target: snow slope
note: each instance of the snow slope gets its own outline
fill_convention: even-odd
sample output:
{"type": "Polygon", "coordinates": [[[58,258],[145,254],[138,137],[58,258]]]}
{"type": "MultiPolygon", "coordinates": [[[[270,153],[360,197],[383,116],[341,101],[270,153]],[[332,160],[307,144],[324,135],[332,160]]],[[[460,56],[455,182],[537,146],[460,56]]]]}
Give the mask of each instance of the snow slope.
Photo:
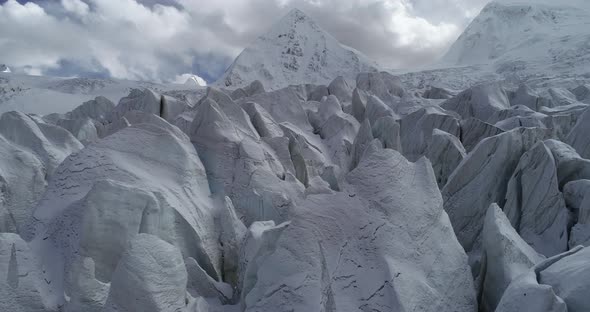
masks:
{"type": "Polygon", "coordinates": [[[502,81],[505,86],[516,89],[525,81],[528,86],[541,88],[543,93],[550,87],[560,87],[573,88],[590,81],[590,6],[590,2],[582,0],[553,1],[549,0],[496,0],[489,3],[471,23],[441,59],[435,63],[423,67],[404,70],[391,70],[390,72],[399,76],[408,89],[419,89],[422,93],[431,86],[460,91],[475,85],[491,81],[502,81]]]}
{"type": "Polygon", "coordinates": [[[294,9],[274,25],[269,32],[259,38],[242,52],[224,74],[216,83],[219,87],[237,88],[245,86],[255,80],[260,80],[267,89],[276,89],[290,85],[307,83],[318,84],[326,84],[339,75],[353,80],[358,73],[374,70],[378,66],[359,52],[341,44],[333,37],[324,31],[311,19],[300,10],[294,9]]]}
{"type": "Polygon", "coordinates": [[[441,64],[455,65],[493,64],[498,72],[508,71],[553,72],[588,73],[590,66],[590,7],[589,1],[573,0],[559,1],[537,0],[530,1],[516,0],[498,0],[488,4],[467,28],[441,60],[441,64]]]}

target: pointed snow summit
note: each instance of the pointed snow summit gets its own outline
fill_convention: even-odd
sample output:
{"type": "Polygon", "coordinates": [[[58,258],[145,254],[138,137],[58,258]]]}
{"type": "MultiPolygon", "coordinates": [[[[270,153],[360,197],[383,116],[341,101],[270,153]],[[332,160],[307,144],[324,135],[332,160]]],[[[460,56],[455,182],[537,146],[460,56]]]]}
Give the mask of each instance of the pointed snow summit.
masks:
{"type": "Polygon", "coordinates": [[[252,81],[259,80],[263,83],[266,89],[278,89],[289,85],[309,83],[316,84],[327,84],[339,75],[353,80],[359,72],[375,71],[378,65],[359,52],[341,44],[333,37],[318,26],[314,21],[299,10],[293,9],[270,29],[268,33],[257,38],[255,42],[245,49],[217,82],[220,87],[234,88],[243,87],[252,81]]]}

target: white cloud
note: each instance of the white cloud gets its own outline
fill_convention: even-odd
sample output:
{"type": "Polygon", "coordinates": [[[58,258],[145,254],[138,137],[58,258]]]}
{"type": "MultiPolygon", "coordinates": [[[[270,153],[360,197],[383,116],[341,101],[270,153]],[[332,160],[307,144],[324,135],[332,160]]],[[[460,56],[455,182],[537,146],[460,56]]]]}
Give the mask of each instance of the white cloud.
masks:
{"type": "Polygon", "coordinates": [[[118,78],[163,81],[173,81],[182,73],[193,71],[195,59],[201,76],[211,77],[216,74],[247,45],[293,7],[297,7],[305,11],[325,29],[343,43],[363,52],[385,66],[396,67],[413,66],[431,62],[443,53],[487,0],[228,0],[206,1],[182,0],[67,0],[20,4],[14,0],[9,0],[0,5],[0,62],[6,63],[16,70],[40,73],[52,69],[59,69],[64,60],[77,66],[83,71],[106,71],[112,76],[118,78]]]}
{"type": "Polygon", "coordinates": [[[14,0],[8,0],[0,9],[0,13],[6,14],[5,16],[16,19],[29,19],[40,18],[44,17],[45,13],[43,9],[38,5],[34,3],[30,2],[23,5],[14,0]]]}
{"type": "Polygon", "coordinates": [[[82,0],[61,0],[61,4],[65,9],[67,11],[83,17],[87,15],[89,11],[89,7],[86,3],[81,1],[82,0]]]}

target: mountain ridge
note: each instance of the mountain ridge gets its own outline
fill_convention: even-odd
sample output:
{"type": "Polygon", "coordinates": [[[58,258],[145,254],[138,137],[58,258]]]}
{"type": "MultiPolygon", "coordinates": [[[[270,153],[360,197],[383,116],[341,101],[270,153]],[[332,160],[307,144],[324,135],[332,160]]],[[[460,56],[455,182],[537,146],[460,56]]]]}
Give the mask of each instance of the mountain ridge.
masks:
{"type": "Polygon", "coordinates": [[[438,63],[451,66],[462,65],[472,65],[491,64],[498,72],[524,69],[529,71],[540,72],[547,70],[561,72],[574,70],[583,73],[590,64],[590,59],[587,55],[590,50],[590,34],[584,32],[584,28],[590,27],[590,5],[582,1],[572,0],[565,3],[553,3],[545,0],[537,1],[504,0],[491,2],[483,8],[480,13],[465,30],[438,63]],[[580,71],[580,64],[584,68],[580,71]],[[576,68],[571,67],[575,64],[576,68]]]}

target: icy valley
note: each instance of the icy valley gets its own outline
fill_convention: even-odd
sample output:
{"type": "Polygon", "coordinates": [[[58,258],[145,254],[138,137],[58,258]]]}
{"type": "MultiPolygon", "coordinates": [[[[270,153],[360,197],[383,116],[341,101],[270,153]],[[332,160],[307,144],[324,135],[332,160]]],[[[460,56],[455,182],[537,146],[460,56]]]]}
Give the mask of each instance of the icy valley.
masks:
{"type": "Polygon", "coordinates": [[[244,50],[216,83],[203,88],[194,76],[184,85],[105,79],[25,76],[0,65],[0,311],[127,312],[287,312],[420,311],[443,312],[590,312],[590,134],[590,45],[590,4],[582,0],[496,0],[483,9],[439,63],[419,70],[396,71],[384,68],[356,50],[343,45],[300,10],[293,10],[244,50]]]}

